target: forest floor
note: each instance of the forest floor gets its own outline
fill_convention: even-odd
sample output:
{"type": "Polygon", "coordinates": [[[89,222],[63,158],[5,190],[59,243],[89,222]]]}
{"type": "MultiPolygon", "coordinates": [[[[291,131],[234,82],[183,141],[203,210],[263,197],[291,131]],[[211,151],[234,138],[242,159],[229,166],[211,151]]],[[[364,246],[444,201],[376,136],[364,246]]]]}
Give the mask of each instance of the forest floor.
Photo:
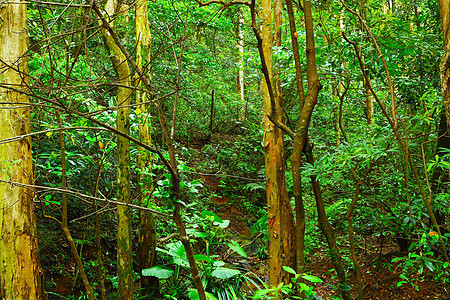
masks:
{"type": "MultiPolygon", "coordinates": [[[[421,280],[417,280],[417,291],[412,285],[407,283],[397,286],[401,280],[399,276],[402,273],[397,264],[390,263],[391,256],[399,253],[396,245],[388,245],[382,248],[380,257],[380,247],[374,246],[376,242],[375,239],[371,247],[371,252],[359,256],[365,299],[395,300],[400,299],[447,299],[448,295],[443,287],[438,286],[434,281],[426,277],[421,280]],[[387,268],[390,264],[392,272],[387,268]]],[[[316,285],[314,289],[317,295],[325,299],[334,299],[338,295],[334,288],[338,283],[334,272],[330,271],[334,268],[325,249],[321,249],[308,258],[307,262],[308,274],[316,276],[324,281],[316,285]]],[[[216,212],[221,218],[231,220],[230,228],[228,229],[231,234],[240,236],[242,241],[254,241],[250,235],[250,228],[247,224],[248,217],[233,205],[230,206],[226,197],[212,197],[212,201],[216,204],[216,212]]],[[[262,260],[255,256],[248,256],[248,270],[256,274],[263,280],[267,281],[268,276],[267,271],[267,260],[262,260]]],[[[348,273],[350,286],[356,287],[356,277],[354,273],[348,273]]],[[[213,181],[210,179],[206,181],[210,185],[213,181]]],[[[353,294],[356,296],[356,290],[353,294]]]]}
{"type": "MultiPolygon", "coordinates": [[[[381,246],[380,241],[373,237],[365,236],[366,244],[358,257],[361,268],[365,299],[393,300],[398,299],[449,299],[448,288],[437,285],[428,275],[420,280],[418,274],[415,287],[407,283],[399,285],[401,270],[397,263],[392,263],[391,259],[397,255],[402,254],[397,250],[397,245],[388,240],[381,246]]],[[[251,235],[251,225],[256,218],[240,206],[235,201],[231,201],[229,195],[220,193],[223,187],[221,182],[222,178],[212,174],[214,172],[206,172],[193,175],[202,180],[211,192],[208,209],[213,211],[222,218],[232,221],[226,231],[232,238],[239,241],[249,255],[247,260],[229,253],[219,253],[224,260],[259,277],[263,281],[268,282],[267,265],[268,261],[264,256],[264,246],[261,240],[261,234],[251,235]]],[[[80,281],[76,284],[78,275],[66,241],[59,232],[59,228],[55,225],[43,220],[38,220],[41,234],[40,243],[43,269],[46,274],[47,286],[49,292],[49,299],[70,299],[59,297],[63,295],[79,295],[80,290],[75,287],[80,281]]],[[[314,290],[322,299],[335,299],[339,296],[333,287],[338,285],[332,265],[327,254],[325,243],[323,247],[314,251],[307,259],[307,273],[320,278],[323,282],[315,285],[314,290]]],[[[106,238],[101,241],[108,254],[106,260],[114,261],[115,241],[112,233],[110,239],[106,238]]],[[[193,154],[189,163],[198,164],[206,157],[202,152],[202,145],[196,145],[192,150],[193,154]]],[[[95,247],[86,244],[82,249],[82,256],[88,261],[95,261],[95,247]]],[[[356,277],[352,269],[348,272],[349,284],[353,287],[352,292],[353,298],[356,293],[356,277]]],[[[108,270],[110,279],[114,276],[112,270],[108,270]]],[[[111,281],[107,280],[108,288],[111,288],[111,281]]],[[[110,225],[113,233],[114,228],[110,225]]]]}
{"type": "MultiPolygon", "coordinates": [[[[450,299],[449,287],[440,286],[426,274],[420,279],[419,273],[415,275],[414,286],[408,283],[398,284],[403,280],[399,277],[403,270],[398,263],[391,262],[392,258],[407,254],[398,250],[398,245],[391,243],[385,244],[390,241],[384,241],[385,245],[375,238],[368,236],[365,237],[367,244],[358,258],[361,270],[364,294],[364,299],[396,300],[405,299],[450,299]]],[[[246,265],[248,271],[258,275],[260,279],[268,282],[267,259],[263,260],[257,256],[250,256],[257,253],[258,249],[254,244],[258,243],[258,235],[252,236],[249,223],[255,216],[249,216],[226,196],[211,196],[210,200],[215,211],[222,219],[227,219],[231,221],[228,230],[235,240],[239,235],[242,245],[246,245],[245,250],[250,253],[246,265]]],[[[307,259],[307,273],[320,278],[322,282],[315,285],[314,290],[318,296],[324,299],[336,299],[339,295],[334,287],[339,285],[325,246],[319,249],[307,259]]],[[[220,194],[220,178],[213,175],[202,175],[200,179],[213,191],[215,195],[220,194]]],[[[354,269],[347,274],[350,286],[354,287],[351,292],[354,300],[356,296],[356,277],[354,269]]],[[[201,152],[201,146],[197,145],[194,149],[197,153],[194,157],[198,160],[204,157],[201,152]]],[[[230,257],[228,262],[237,264],[242,259],[230,257]]]]}
{"type": "MultiPolygon", "coordinates": [[[[449,299],[444,287],[438,285],[432,280],[426,276],[421,280],[417,274],[416,288],[406,282],[400,286],[396,285],[403,280],[399,277],[401,270],[397,263],[391,263],[391,259],[398,255],[405,255],[397,250],[397,245],[391,244],[380,247],[375,239],[367,237],[368,243],[367,248],[371,249],[359,255],[359,262],[361,266],[362,280],[364,287],[364,299],[396,300],[403,299],[449,299]]],[[[316,284],[314,290],[322,299],[334,299],[339,296],[334,287],[338,286],[338,282],[333,271],[334,267],[329,258],[325,248],[319,250],[309,257],[307,264],[308,273],[322,279],[322,283],[316,284]]],[[[233,237],[239,236],[243,245],[257,242],[257,237],[251,237],[248,221],[252,216],[248,216],[234,205],[229,203],[227,197],[214,197],[210,198],[215,205],[217,214],[223,219],[229,219],[231,222],[228,230],[233,237]]],[[[248,271],[258,275],[263,280],[267,282],[268,278],[267,267],[268,260],[262,260],[256,256],[249,256],[247,264],[248,271]]],[[[214,190],[218,188],[214,178],[203,176],[207,185],[214,190]]],[[[354,272],[348,272],[349,285],[356,287],[356,279],[354,272]]],[[[356,288],[351,292],[354,298],[356,295],[356,288]]],[[[237,263],[232,257],[228,262],[237,263]]],[[[248,252],[254,253],[255,247],[248,252]]],[[[248,250],[250,245],[243,249],[248,250]]]]}

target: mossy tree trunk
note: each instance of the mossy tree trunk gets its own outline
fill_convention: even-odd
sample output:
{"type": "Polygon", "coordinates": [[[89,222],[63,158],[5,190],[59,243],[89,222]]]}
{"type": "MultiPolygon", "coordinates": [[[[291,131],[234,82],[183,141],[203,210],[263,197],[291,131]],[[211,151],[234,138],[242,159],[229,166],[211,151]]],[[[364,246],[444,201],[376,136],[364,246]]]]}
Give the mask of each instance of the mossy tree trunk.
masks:
{"type": "Polygon", "coordinates": [[[441,85],[443,96],[443,100],[446,113],[447,124],[447,128],[450,128],[450,2],[447,0],[439,0],[440,11],[443,36],[443,40],[444,54],[441,61],[440,68],[441,85]]]}
{"type": "MultiPolygon", "coordinates": [[[[123,300],[128,299],[133,299],[134,288],[132,268],[133,263],[132,254],[131,212],[129,207],[125,206],[117,206],[118,221],[117,234],[117,263],[119,287],[118,298],[123,300]]],[[[126,57],[109,33],[105,30],[102,31],[115,69],[118,75],[118,80],[120,84],[118,88],[117,103],[119,107],[117,111],[117,129],[122,132],[128,135],[130,130],[129,107],[132,92],[131,87],[130,72],[126,57]]],[[[129,140],[122,136],[117,136],[117,201],[126,203],[130,203],[130,147],[129,140]]],[[[120,10],[120,4],[114,0],[108,0],[105,7],[108,16],[114,16],[120,10]]],[[[114,23],[110,19],[109,23],[114,29],[114,23]]]]}
{"type": "MultiPolygon", "coordinates": [[[[138,246],[138,257],[141,270],[154,266],[156,246],[156,227],[154,215],[141,211],[139,215],[138,246]]],[[[147,7],[147,1],[143,0],[138,0],[136,4],[136,39],[137,43],[136,52],[136,62],[139,67],[144,70],[148,70],[148,63],[150,62],[151,40],[151,35],[149,25],[147,7]]],[[[141,171],[140,180],[140,196],[140,204],[146,207],[150,204],[153,190],[152,177],[146,174],[152,173],[152,162],[150,153],[139,147],[138,166],[141,171]]],[[[139,123],[139,139],[151,147],[152,142],[151,137],[151,119],[146,104],[138,106],[137,112],[139,123]]],[[[159,283],[157,277],[149,277],[141,275],[141,287],[143,295],[157,298],[161,296],[159,290],[159,283]]],[[[142,103],[146,101],[147,93],[139,91],[136,91],[136,103],[142,103]]],[[[145,88],[138,78],[136,85],[145,88]]]]}
{"type": "MultiPolygon", "coordinates": [[[[33,178],[31,144],[31,139],[27,137],[11,143],[0,143],[0,198],[0,299],[10,300],[29,299],[43,299],[43,289],[41,271],[39,263],[38,249],[33,208],[33,191],[27,188],[17,186],[9,182],[14,182],[31,185],[33,184],[33,178]]],[[[30,133],[30,108],[23,104],[29,102],[29,97],[19,92],[8,90],[8,85],[16,89],[25,89],[28,85],[28,60],[26,56],[28,49],[28,37],[27,14],[25,2],[17,1],[0,3],[0,67],[0,102],[7,103],[0,106],[0,141],[5,139],[30,133]],[[13,108],[16,104],[20,103],[17,108],[13,108]]]]}

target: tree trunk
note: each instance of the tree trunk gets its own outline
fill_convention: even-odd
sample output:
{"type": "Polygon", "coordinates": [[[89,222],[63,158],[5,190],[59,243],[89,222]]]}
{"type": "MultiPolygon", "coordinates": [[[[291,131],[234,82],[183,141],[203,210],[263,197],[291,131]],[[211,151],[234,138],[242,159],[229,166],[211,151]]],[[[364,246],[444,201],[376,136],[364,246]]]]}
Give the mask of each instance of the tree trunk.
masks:
{"type": "MultiPolygon", "coordinates": [[[[19,187],[4,181],[8,181],[31,185],[33,181],[31,138],[27,137],[14,142],[0,144],[0,179],[4,182],[0,183],[0,298],[5,300],[26,299],[43,299],[42,273],[40,268],[34,215],[33,210],[33,191],[27,188],[19,187]]],[[[1,79],[3,86],[10,85],[17,89],[28,87],[28,59],[25,55],[28,50],[28,37],[27,14],[25,2],[19,1],[13,2],[6,2],[0,5],[0,61],[1,79]]],[[[30,133],[30,111],[29,107],[24,108],[23,103],[28,103],[30,99],[26,95],[0,88],[0,96],[5,105],[0,106],[0,140],[30,133]],[[20,108],[12,109],[15,103],[21,103],[20,108]]]]}
{"type": "MultiPolygon", "coordinates": [[[[365,94],[366,110],[366,116],[368,125],[372,125],[374,122],[374,105],[371,91],[370,90],[371,83],[370,80],[370,71],[368,67],[366,65],[364,61],[364,57],[362,56],[363,63],[367,76],[363,78],[363,82],[365,94]]],[[[360,9],[359,7],[360,14],[364,19],[366,15],[366,1],[364,0],[360,2],[360,9]]],[[[361,23],[361,29],[363,32],[363,26],[361,23]]],[[[344,28],[342,28],[342,31],[344,31],[344,28]]]]}
{"type": "Polygon", "coordinates": [[[244,91],[245,90],[244,85],[244,32],[243,28],[244,24],[244,20],[243,13],[241,9],[239,9],[238,14],[238,39],[237,43],[238,55],[238,59],[237,63],[238,67],[238,84],[239,102],[241,106],[241,111],[240,118],[243,124],[246,120],[246,105],[244,91]]]}
{"type": "MultiPolygon", "coordinates": [[[[293,230],[293,217],[290,208],[289,199],[285,184],[283,132],[270,121],[268,116],[274,115],[277,119],[281,121],[281,90],[273,75],[272,68],[272,0],[262,0],[262,47],[271,83],[264,80],[263,89],[263,109],[264,115],[263,120],[264,134],[266,190],[268,205],[269,241],[269,285],[278,286],[280,282],[289,280],[289,276],[285,276],[282,265],[290,266],[295,268],[295,247],[287,256],[283,253],[285,249],[295,245],[295,234],[293,239],[292,236],[293,232],[285,229],[292,227],[293,230]],[[274,91],[274,99],[271,99],[269,91],[269,85],[271,85],[274,91]],[[289,204],[289,208],[285,207],[289,204]],[[290,240],[287,236],[291,236],[290,240]]],[[[281,12],[280,5],[276,2],[275,9],[274,20],[276,24],[281,24],[281,16],[275,16],[281,12]]],[[[274,40],[278,42],[280,33],[275,33],[274,40]]],[[[275,24],[274,28],[279,28],[275,24]]]]}
{"type": "MultiPolygon", "coordinates": [[[[450,136],[448,133],[447,121],[446,117],[446,113],[443,109],[440,115],[440,119],[438,137],[439,137],[436,146],[435,155],[441,157],[447,153],[446,151],[442,151],[441,148],[450,149],[450,136]]],[[[441,168],[436,167],[433,172],[431,183],[431,189],[434,195],[439,194],[442,190],[442,186],[450,180],[449,176],[448,171],[444,170],[441,168]]]]}
{"type": "MultiPolygon", "coordinates": [[[[139,215],[138,246],[138,256],[141,271],[153,266],[155,261],[156,247],[156,227],[154,215],[141,211],[139,215]]],[[[146,0],[139,0],[136,4],[136,31],[137,49],[136,47],[137,56],[136,63],[142,69],[148,69],[147,64],[150,62],[151,38],[148,22],[147,4],[146,0]]],[[[140,193],[141,197],[140,202],[141,206],[147,207],[152,198],[153,188],[152,177],[145,173],[152,173],[152,162],[150,154],[146,152],[140,146],[138,149],[138,166],[141,171],[140,180],[141,187],[140,193]]],[[[151,147],[152,142],[151,137],[151,121],[149,116],[150,112],[147,110],[146,105],[138,105],[139,125],[139,139],[151,147]]],[[[141,274],[141,284],[142,294],[151,297],[157,298],[161,297],[159,289],[159,280],[155,277],[148,277],[141,274]]],[[[146,92],[136,91],[136,103],[141,103],[145,102],[147,96],[146,92]]],[[[136,83],[137,86],[141,85],[139,79],[136,83]]]]}
{"type": "MultiPolygon", "coordinates": [[[[132,262],[133,264],[131,243],[132,239],[131,228],[131,211],[129,207],[125,206],[117,206],[118,219],[117,238],[117,263],[119,287],[118,299],[133,299],[134,287],[132,270],[132,262]]],[[[131,91],[130,73],[126,57],[113,39],[104,28],[103,33],[113,64],[118,75],[118,79],[121,85],[118,89],[117,99],[119,108],[117,112],[117,129],[122,132],[128,135],[130,127],[129,112],[129,107],[132,90],[131,91]]],[[[126,203],[130,203],[130,147],[129,140],[122,136],[117,136],[117,201],[126,203]]],[[[106,12],[109,16],[113,16],[118,12],[119,8],[118,3],[114,0],[108,0],[105,7],[106,12]]],[[[110,26],[114,27],[113,21],[109,21],[110,26]]]]}
{"type": "Polygon", "coordinates": [[[443,36],[443,40],[444,54],[441,61],[440,67],[440,71],[441,85],[443,96],[443,100],[446,113],[447,123],[447,127],[450,128],[450,2],[447,0],[439,0],[440,11],[443,36]]]}
{"type": "MultiPolygon", "coordinates": [[[[79,271],[89,299],[91,300],[95,300],[94,290],[90,284],[87,276],[80,256],[76,247],[76,245],[70,232],[68,226],[68,200],[67,193],[63,191],[62,196],[62,214],[60,222],[55,219],[61,228],[66,238],[79,271]]],[[[61,154],[61,187],[66,190],[67,187],[66,164],[66,154],[63,131],[62,127],[62,120],[58,111],[57,116],[58,125],[60,129],[59,135],[61,154]]]]}
{"type": "MultiPolygon", "coordinates": [[[[293,179],[293,189],[295,202],[296,222],[296,237],[297,273],[302,274],[305,270],[305,231],[306,227],[305,210],[302,195],[301,174],[300,170],[301,164],[301,153],[296,152],[291,158],[291,167],[293,179]]],[[[295,20],[293,8],[291,0],[286,0],[286,4],[288,13],[291,40],[293,47],[293,51],[296,73],[297,93],[298,93],[300,109],[303,109],[305,99],[304,94],[303,78],[300,57],[298,43],[298,34],[296,30],[295,20]]],[[[298,151],[298,145],[294,145],[295,151],[298,151]]]]}
{"type": "MultiPolygon", "coordinates": [[[[172,195],[175,200],[180,199],[180,184],[178,176],[177,160],[176,162],[175,152],[168,128],[158,98],[154,98],[160,121],[160,125],[165,137],[168,149],[170,159],[169,163],[162,153],[156,149],[143,144],[139,145],[147,150],[158,155],[158,156],[167,168],[171,176],[172,190],[172,195]]],[[[180,212],[180,203],[175,204],[173,219],[178,226],[181,241],[185,248],[187,257],[189,262],[193,280],[198,292],[199,300],[206,300],[206,297],[202,281],[198,270],[190,243],[186,233],[180,212]]],[[[134,71],[138,74],[139,78],[150,93],[153,98],[155,95],[148,79],[119,40],[113,29],[106,20],[99,8],[94,3],[92,7],[93,9],[100,19],[104,28],[115,43],[115,44],[121,51],[132,67],[134,71]]],[[[128,135],[128,140],[134,140],[135,143],[141,143],[128,135]]],[[[105,123],[104,127],[108,127],[105,123]]]]}
{"type": "MultiPolygon", "coordinates": [[[[344,300],[348,300],[352,299],[349,290],[343,262],[337,242],[335,233],[335,229],[331,225],[327,217],[325,209],[325,205],[322,197],[320,185],[317,180],[316,175],[311,175],[311,181],[316,202],[318,217],[319,226],[326,238],[329,247],[331,259],[336,271],[339,283],[339,287],[344,300]]],[[[307,144],[305,149],[305,153],[307,158],[308,163],[314,165],[315,160],[314,159],[312,149],[313,148],[311,144],[307,144]]]]}
{"type": "MultiPolygon", "coordinates": [[[[295,270],[297,269],[296,230],[290,199],[285,186],[285,171],[284,167],[285,163],[283,131],[278,128],[276,129],[280,131],[281,139],[280,152],[281,160],[278,161],[282,164],[276,166],[280,173],[277,177],[283,184],[279,199],[281,229],[280,236],[281,236],[282,254],[282,264],[295,270]]],[[[282,0],[274,0],[274,11],[273,15],[274,27],[273,39],[272,43],[274,47],[281,47],[281,34],[283,6],[282,0]]],[[[275,108],[277,111],[276,116],[281,123],[282,120],[284,103],[281,86],[281,67],[277,64],[274,69],[274,78],[272,83],[274,88],[277,106],[275,108]]],[[[290,284],[292,275],[293,274],[282,271],[283,280],[285,284],[290,284]]]]}

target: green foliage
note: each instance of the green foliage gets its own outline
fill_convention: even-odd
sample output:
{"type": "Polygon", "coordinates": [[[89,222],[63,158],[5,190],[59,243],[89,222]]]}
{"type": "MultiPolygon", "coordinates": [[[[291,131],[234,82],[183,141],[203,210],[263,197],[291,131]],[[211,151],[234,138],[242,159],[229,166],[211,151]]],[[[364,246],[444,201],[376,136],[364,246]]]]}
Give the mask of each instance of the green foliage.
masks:
{"type": "MultiPolygon", "coordinates": [[[[419,290],[418,282],[423,281],[425,277],[431,278],[439,284],[446,287],[450,282],[450,270],[449,263],[439,260],[434,257],[434,253],[430,251],[425,253],[420,252],[419,254],[413,253],[409,253],[409,255],[405,257],[394,258],[392,262],[400,262],[403,271],[399,278],[403,279],[397,283],[397,287],[407,283],[411,284],[416,290],[419,290]]],[[[421,240],[429,240],[428,235],[430,234],[424,233],[421,240]]],[[[433,243],[437,244],[437,240],[436,236],[431,236],[433,243]]]]}
{"type": "MultiPolygon", "coordinates": [[[[240,288],[242,282],[240,270],[225,267],[225,263],[219,260],[215,260],[215,255],[206,255],[200,254],[195,255],[206,291],[210,293],[210,297],[215,297],[220,300],[243,299],[241,295],[240,288]]],[[[155,267],[149,269],[143,270],[143,274],[151,273],[159,278],[171,284],[166,286],[170,290],[175,290],[182,295],[186,291],[182,289],[186,286],[186,281],[180,280],[176,281],[177,278],[180,279],[180,273],[181,269],[188,269],[189,265],[187,259],[185,250],[181,242],[171,243],[166,245],[167,250],[158,247],[160,252],[168,255],[171,263],[175,265],[175,271],[167,268],[155,267]]],[[[242,256],[246,257],[246,253],[238,243],[233,241],[227,244],[228,246],[242,256]]],[[[195,231],[189,231],[195,238],[206,238],[207,236],[202,235],[195,231]]],[[[190,299],[195,299],[198,295],[193,289],[189,294],[190,299]]],[[[207,217],[211,217],[213,222],[216,214],[204,212],[207,217]]],[[[220,221],[220,218],[216,220],[220,221]]],[[[172,296],[176,295],[172,293],[172,296]]]]}
{"type": "Polygon", "coordinates": [[[312,290],[314,289],[303,282],[306,281],[315,284],[323,281],[318,277],[306,274],[297,274],[296,271],[291,268],[286,266],[282,266],[285,271],[294,275],[292,279],[292,283],[287,284],[281,283],[276,287],[270,287],[265,284],[265,288],[257,291],[253,297],[253,299],[303,299],[296,295],[296,293],[303,293],[308,298],[317,294],[312,290]],[[269,296],[271,298],[266,298],[269,296]]]}
{"type": "MultiPolygon", "coordinates": [[[[210,194],[227,195],[231,204],[248,215],[252,235],[262,233],[258,255],[265,259],[268,236],[268,225],[265,204],[263,132],[261,128],[261,64],[251,29],[248,11],[244,9],[244,26],[245,104],[239,99],[237,87],[237,6],[231,6],[219,12],[219,4],[199,7],[195,0],[180,1],[149,1],[148,9],[152,39],[151,60],[145,68],[170,126],[175,96],[177,92],[177,114],[175,122],[175,142],[180,167],[182,199],[173,199],[171,178],[160,159],[152,156],[152,169],[141,170],[137,165],[138,148],[131,146],[133,199],[140,199],[141,174],[148,174],[147,183],[153,183],[155,189],[147,206],[170,214],[175,201],[184,201],[190,236],[210,299],[244,299],[239,289],[245,279],[234,266],[224,265],[215,255],[227,249],[245,258],[246,254],[239,244],[229,237],[230,222],[210,211],[210,194]],[[217,187],[208,188],[195,177],[194,172],[204,173],[217,172],[222,176],[217,187]],[[209,140],[211,93],[215,90],[212,135],[209,140]],[[247,112],[245,122],[240,114],[245,106],[247,112]],[[203,148],[198,151],[191,148],[193,142],[203,148]]],[[[321,185],[329,220],[337,230],[339,243],[347,243],[345,214],[354,195],[355,185],[352,170],[360,180],[365,178],[353,215],[356,243],[375,237],[393,240],[400,237],[411,240],[410,255],[397,261],[405,270],[403,280],[414,284],[427,272],[443,286],[448,285],[448,267],[439,255],[437,237],[430,234],[429,216],[418,196],[418,187],[407,168],[404,155],[395,142],[390,125],[382,115],[380,106],[375,106],[375,124],[367,125],[363,79],[353,48],[340,38],[342,29],[356,43],[364,59],[367,73],[384,109],[390,110],[386,74],[378,52],[357,18],[343,10],[338,1],[313,1],[319,78],[323,85],[308,133],[314,144],[315,164],[304,163],[302,169],[303,197],[307,214],[306,233],[307,255],[320,250],[324,242],[317,224],[317,215],[309,177],[314,175],[321,185]],[[346,130],[348,142],[344,141],[337,122],[339,101],[348,80],[350,85],[343,100],[341,126],[346,130]]],[[[116,137],[88,116],[115,129],[117,114],[117,77],[91,11],[80,7],[42,5],[29,2],[28,15],[30,43],[29,60],[30,77],[27,92],[32,95],[32,132],[41,132],[33,136],[34,176],[36,180],[38,213],[60,218],[61,195],[53,191],[41,192],[47,187],[60,187],[62,169],[55,111],[60,112],[63,121],[69,190],[113,200],[116,187],[116,137]],[[93,190],[98,175],[98,189],[93,190]]],[[[425,171],[431,181],[435,170],[442,174],[437,181],[440,191],[432,195],[433,208],[448,219],[450,198],[445,180],[450,169],[448,148],[435,151],[441,96],[438,76],[442,45],[438,2],[433,0],[395,1],[395,9],[385,12],[381,1],[365,1],[363,17],[377,40],[394,82],[400,133],[426,186],[425,171]]],[[[169,243],[159,249],[159,266],[145,270],[144,274],[160,277],[166,298],[196,297],[187,275],[188,267],[184,249],[180,243],[169,243]]],[[[291,44],[287,22],[282,26],[283,38],[281,46],[273,48],[274,69],[282,71],[280,76],[286,124],[295,129],[300,114],[291,44]]],[[[51,281],[66,272],[71,257],[54,232],[58,230],[39,217],[38,221],[44,267],[52,278],[46,285],[56,287],[51,281]],[[52,248],[59,250],[53,256],[49,253],[52,248]]],[[[92,207],[78,198],[69,195],[69,221],[79,248],[93,245],[92,207]]],[[[130,124],[132,137],[138,137],[138,122],[151,120],[153,145],[168,156],[150,96],[146,114],[139,108],[131,107],[130,124]]],[[[117,35],[134,58],[136,44],[133,8],[126,15],[117,17],[117,35]]],[[[292,273],[297,280],[290,285],[266,288],[267,292],[259,292],[262,298],[272,293],[291,295],[296,286],[310,293],[312,287],[300,286],[299,278],[314,282],[313,278],[292,273]]],[[[116,215],[106,207],[100,218],[102,237],[114,240],[116,215]]],[[[114,246],[105,250],[108,277],[114,286],[114,246]]],[[[158,220],[158,237],[173,233],[173,224],[167,220],[158,220]]],[[[96,279],[94,259],[88,257],[84,260],[90,279],[96,279]]],[[[298,26],[298,45],[305,43],[304,26],[298,26]]],[[[286,138],[286,158],[292,152],[292,142],[286,138]]],[[[361,3],[349,2],[351,8],[362,12],[361,3]]],[[[287,172],[288,190],[292,194],[292,176],[287,172]]],[[[295,13],[298,25],[302,22],[302,11],[295,13]]],[[[301,55],[301,68],[306,69],[306,56],[301,55]]],[[[2,172],[8,172],[5,162],[2,172]]],[[[135,222],[138,213],[133,209],[135,222]]]]}

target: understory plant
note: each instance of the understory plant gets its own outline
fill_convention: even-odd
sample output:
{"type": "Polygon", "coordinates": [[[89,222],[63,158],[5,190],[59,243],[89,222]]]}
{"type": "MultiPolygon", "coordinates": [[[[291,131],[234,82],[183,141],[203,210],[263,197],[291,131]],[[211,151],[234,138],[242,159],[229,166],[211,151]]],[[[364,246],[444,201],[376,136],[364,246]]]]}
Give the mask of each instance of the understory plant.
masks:
{"type": "MultiPolygon", "coordinates": [[[[224,262],[219,259],[219,255],[210,253],[210,245],[218,245],[219,242],[230,250],[245,258],[247,257],[246,253],[238,243],[234,241],[226,242],[221,236],[220,231],[229,225],[229,220],[223,220],[212,212],[206,211],[202,211],[200,220],[204,220],[187,230],[193,244],[198,243],[206,246],[199,249],[200,254],[194,255],[198,265],[203,284],[207,293],[207,299],[230,300],[245,299],[241,291],[241,286],[244,281],[242,277],[241,271],[230,267],[224,262]]],[[[168,243],[164,248],[157,247],[157,251],[166,255],[170,263],[170,266],[164,266],[158,265],[151,268],[142,270],[142,275],[158,277],[166,289],[166,293],[165,297],[169,299],[176,299],[187,296],[192,300],[199,299],[197,290],[193,289],[189,280],[185,275],[189,274],[189,265],[184,246],[179,242],[168,243]]]]}
{"type": "Polygon", "coordinates": [[[306,284],[303,282],[309,282],[315,284],[323,281],[318,277],[306,274],[297,274],[296,271],[291,268],[286,266],[281,266],[285,271],[294,275],[291,279],[292,282],[288,284],[284,284],[282,281],[278,286],[269,286],[263,282],[264,289],[259,289],[252,298],[255,299],[268,299],[272,300],[285,299],[303,299],[304,297],[297,296],[302,294],[308,299],[316,299],[316,294],[313,290],[314,287],[306,284]]]}

